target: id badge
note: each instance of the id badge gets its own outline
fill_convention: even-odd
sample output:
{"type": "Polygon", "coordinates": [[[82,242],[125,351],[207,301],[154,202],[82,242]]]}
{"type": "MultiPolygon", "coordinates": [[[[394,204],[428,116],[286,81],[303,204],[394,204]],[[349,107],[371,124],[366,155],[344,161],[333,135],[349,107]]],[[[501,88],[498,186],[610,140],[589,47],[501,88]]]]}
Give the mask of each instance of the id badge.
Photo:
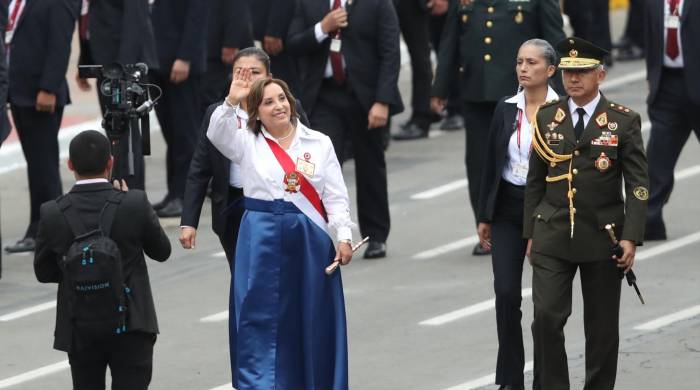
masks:
{"type": "Polygon", "coordinates": [[[332,52],[339,53],[341,50],[342,43],[341,40],[342,39],[334,38],[331,40],[330,51],[332,52]]]}
{"type": "Polygon", "coordinates": [[[10,45],[11,44],[14,32],[14,30],[10,30],[12,31],[7,31],[6,34],[5,39],[5,43],[6,45],[10,45]]]}
{"type": "Polygon", "coordinates": [[[680,28],[680,17],[677,15],[666,15],[665,20],[665,28],[676,29],[680,28]]]}
{"type": "Polygon", "coordinates": [[[518,162],[513,165],[513,175],[517,178],[526,181],[528,172],[528,162],[518,162]]]}
{"type": "Polygon", "coordinates": [[[301,173],[310,178],[314,177],[315,169],[315,164],[300,158],[297,158],[296,167],[296,171],[301,173]]]}

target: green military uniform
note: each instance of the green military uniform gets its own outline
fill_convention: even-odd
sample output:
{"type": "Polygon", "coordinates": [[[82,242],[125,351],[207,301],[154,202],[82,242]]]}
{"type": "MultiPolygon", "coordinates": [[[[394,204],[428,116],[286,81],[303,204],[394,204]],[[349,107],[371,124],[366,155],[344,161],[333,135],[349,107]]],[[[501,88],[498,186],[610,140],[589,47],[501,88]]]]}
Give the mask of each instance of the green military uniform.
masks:
{"type": "MultiPolygon", "coordinates": [[[[536,361],[536,388],[549,390],[568,389],[569,385],[563,328],[571,311],[571,285],[577,270],[581,273],[586,341],[586,389],[613,389],[617,367],[620,272],[612,258],[612,242],[605,228],[605,224],[613,224],[618,238],[642,244],[648,193],[647,164],[640,127],[641,123],[639,114],[600,95],[600,99],[583,132],[577,141],[568,97],[543,105],[538,111],[533,144],[535,151],[531,157],[525,196],[524,219],[524,237],[532,239],[533,297],[535,316],[532,327],[536,361]],[[622,193],[623,182],[626,196],[622,193]]],[[[606,52],[574,37],[559,44],[557,49],[565,54],[560,69],[590,69],[596,67],[606,52]]]]}
{"type": "Polygon", "coordinates": [[[458,74],[459,89],[461,97],[466,130],[466,160],[471,206],[475,216],[485,155],[483,145],[488,136],[488,129],[497,103],[502,97],[512,95],[517,91],[518,83],[515,69],[518,50],[522,43],[532,38],[542,38],[553,44],[564,38],[562,19],[558,0],[451,0],[441,41],[435,77],[431,95],[447,99],[454,74],[458,74]]]}

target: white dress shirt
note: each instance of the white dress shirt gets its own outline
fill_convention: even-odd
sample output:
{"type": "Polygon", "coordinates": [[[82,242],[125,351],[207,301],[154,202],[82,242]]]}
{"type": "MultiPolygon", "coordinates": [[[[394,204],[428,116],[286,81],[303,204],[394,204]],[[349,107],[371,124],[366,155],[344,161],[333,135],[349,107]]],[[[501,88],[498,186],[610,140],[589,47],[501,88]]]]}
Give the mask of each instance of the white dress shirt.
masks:
{"type": "MultiPolygon", "coordinates": [[[[531,123],[528,119],[526,113],[526,103],[524,90],[504,102],[508,103],[515,103],[519,112],[523,112],[520,123],[520,131],[513,131],[508,144],[508,162],[503,171],[502,178],[512,184],[521,186],[526,184],[527,174],[529,163],[533,133],[531,123]]],[[[545,101],[558,100],[558,94],[549,86],[545,101]]],[[[516,113],[515,122],[521,114],[516,113]]],[[[507,122],[505,126],[510,126],[507,122]]]]}
{"type": "MultiPolygon", "coordinates": [[[[664,12],[663,45],[664,56],[663,63],[664,66],[674,68],[683,68],[684,64],[683,59],[682,43],[681,34],[681,27],[679,23],[677,33],[678,35],[677,40],[678,44],[679,54],[675,59],[671,59],[667,54],[666,48],[667,34],[666,18],[671,14],[669,3],[667,0],[664,0],[664,12]]],[[[678,6],[679,14],[678,16],[682,15],[683,11],[683,6],[686,1],[680,0],[678,6]]]]}
{"type": "Polygon", "coordinates": [[[109,181],[107,179],[103,178],[96,178],[92,179],[85,179],[76,181],[75,185],[82,185],[98,183],[109,183],[109,181]]]}
{"type": "MultiPolygon", "coordinates": [[[[330,37],[328,34],[323,32],[320,20],[314,27],[315,36],[318,42],[321,43],[326,39],[330,37]]],[[[331,63],[329,55],[329,59],[327,61],[324,73],[324,77],[329,78],[333,77],[333,72],[331,63]]],[[[345,69],[345,61],[343,56],[342,58],[342,44],[341,46],[341,56],[343,69],[345,69]]],[[[340,0],[341,7],[345,7],[348,0],[340,0]]],[[[330,10],[332,10],[334,0],[330,0],[330,10]]],[[[341,41],[342,39],[342,32],[341,34],[341,41]]]]}
{"type": "MultiPolygon", "coordinates": [[[[594,114],[597,106],[600,101],[601,97],[600,92],[598,92],[597,96],[589,103],[582,107],[585,111],[584,120],[584,130],[587,125],[590,119],[594,114]]],[[[579,115],[576,110],[580,107],[574,103],[573,99],[569,98],[568,105],[571,116],[572,122],[575,127],[579,119],[579,115]]]]}
{"type": "MultiPolygon", "coordinates": [[[[239,188],[243,188],[243,182],[241,176],[241,169],[239,164],[235,162],[231,161],[230,166],[229,185],[233,187],[239,188]]],[[[236,111],[236,117],[240,120],[241,128],[247,128],[247,124],[249,119],[248,113],[237,104],[234,108],[236,111]]]]}
{"type": "MultiPolygon", "coordinates": [[[[269,201],[280,199],[298,204],[306,203],[306,197],[298,191],[293,193],[285,191],[284,178],[285,174],[270,148],[265,138],[278,142],[264,128],[259,136],[244,127],[237,128],[236,108],[224,103],[213,112],[207,132],[208,137],[216,148],[226,157],[240,165],[243,174],[242,179],[244,195],[251,198],[269,201]]],[[[338,240],[352,240],[351,229],[353,225],[350,215],[349,200],[340,165],[329,137],[319,132],[307,128],[298,121],[293,141],[286,152],[293,161],[305,160],[314,165],[314,172],[312,176],[304,175],[307,180],[319,194],[328,216],[328,226],[336,230],[338,240]]]]}

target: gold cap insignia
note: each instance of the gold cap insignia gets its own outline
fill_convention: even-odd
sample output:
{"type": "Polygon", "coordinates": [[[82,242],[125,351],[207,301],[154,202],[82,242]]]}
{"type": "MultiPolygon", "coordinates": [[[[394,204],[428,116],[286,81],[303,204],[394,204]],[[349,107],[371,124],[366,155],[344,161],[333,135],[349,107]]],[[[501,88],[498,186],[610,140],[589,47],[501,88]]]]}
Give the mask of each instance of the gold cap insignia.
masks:
{"type": "Polygon", "coordinates": [[[578,51],[574,49],[573,49],[569,51],[569,56],[572,58],[574,58],[578,57],[578,51]]]}
{"type": "Polygon", "coordinates": [[[638,199],[644,201],[648,200],[649,194],[648,190],[645,187],[641,186],[637,186],[633,191],[634,196],[638,199]]]}
{"type": "Polygon", "coordinates": [[[523,13],[519,11],[516,15],[515,14],[514,21],[518,24],[524,23],[523,22],[524,20],[523,13]]]}

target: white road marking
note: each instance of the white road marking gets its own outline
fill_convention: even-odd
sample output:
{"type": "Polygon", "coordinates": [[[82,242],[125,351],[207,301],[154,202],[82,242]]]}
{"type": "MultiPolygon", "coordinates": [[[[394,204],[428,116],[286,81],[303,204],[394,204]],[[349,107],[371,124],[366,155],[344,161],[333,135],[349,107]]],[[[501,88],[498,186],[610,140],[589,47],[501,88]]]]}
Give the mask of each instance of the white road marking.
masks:
{"type": "Polygon", "coordinates": [[[686,168],[674,173],[674,176],[675,180],[683,180],[699,174],[700,174],[700,165],[690,167],[686,168]]]}
{"type": "Polygon", "coordinates": [[[51,301],[47,302],[37,305],[20,310],[1,316],[0,317],[0,322],[6,322],[17,319],[36,313],[51,309],[56,307],[56,299],[51,301]]]}
{"type": "Polygon", "coordinates": [[[226,255],[225,251],[222,251],[212,254],[212,257],[220,258],[221,257],[225,257],[226,255]]]}
{"type": "Polygon", "coordinates": [[[225,309],[225,311],[220,312],[200,319],[200,322],[206,323],[219,322],[223,321],[228,320],[229,315],[229,311],[225,309]]]}
{"type": "Polygon", "coordinates": [[[650,121],[645,121],[641,123],[641,132],[643,132],[643,133],[648,131],[651,129],[651,125],[650,121]]]}
{"type": "Polygon", "coordinates": [[[454,251],[462,249],[479,242],[479,239],[477,235],[475,235],[453,242],[416,254],[411,258],[418,260],[424,260],[432,258],[454,251]]]}
{"type": "MultiPolygon", "coordinates": [[[[464,383],[451,387],[445,390],[470,390],[494,384],[495,382],[495,373],[490,374],[468,382],[464,383]]],[[[523,372],[526,373],[533,370],[533,361],[529,361],[525,363],[523,372]]]]}
{"type": "Polygon", "coordinates": [[[416,200],[424,200],[434,198],[459,189],[467,188],[468,182],[466,178],[464,179],[460,179],[432,189],[412,195],[409,199],[416,200]]]}
{"type": "Polygon", "coordinates": [[[0,389],[6,388],[12,386],[19,384],[67,369],[70,367],[68,360],[65,360],[60,362],[42,367],[28,372],[11,377],[6,379],[0,380],[0,389]]]}
{"type": "Polygon", "coordinates": [[[601,86],[601,90],[612,89],[617,88],[633,82],[644,80],[646,77],[646,70],[635,71],[624,76],[618,77],[605,82],[601,86]]]}
{"type": "Polygon", "coordinates": [[[210,389],[211,390],[232,390],[230,389],[236,390],[232,387],[232,383],[228,383],[228,384],[220,386],[210,389]]]}
{"type": "Polygon", "coordinates": [[[700,241],[700,231],[672,240],[668,242],[643,250],[636,254],[635,261],[640,261],[645,260],[663,253],[669,252],[692,244],[696,242],[700,241]]]}
{"type": "MultiPolygon", "coordinates": [[[[495,299],[491,299],[464,308],[426,320],[419,323],[419,325],[430,326],[438,326],[464,318],[472,315],[493,309],[495,306],[495,299]]],[[[532,288],[527,288],[522,290],[522,297],[528,297],[532,295],[532,288]]]]}
{"type": "Polygon", "coordinates": [[[672,324],[680,321],[695,317],[700,315],[700,305],[698,305],[659,318],[642,324],[634,327],[635,330],[649,331],[658,329],[672,324]]]}

